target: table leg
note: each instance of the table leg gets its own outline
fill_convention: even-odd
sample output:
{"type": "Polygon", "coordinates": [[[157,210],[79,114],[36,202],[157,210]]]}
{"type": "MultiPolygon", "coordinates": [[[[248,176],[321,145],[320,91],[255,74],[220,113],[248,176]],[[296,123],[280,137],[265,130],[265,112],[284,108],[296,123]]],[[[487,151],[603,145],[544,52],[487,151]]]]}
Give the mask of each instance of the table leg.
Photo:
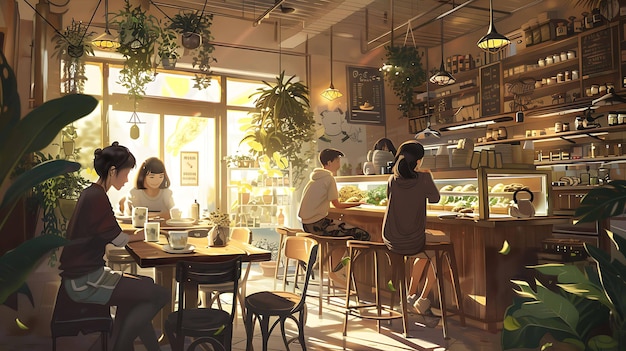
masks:
{"type": "Polygon", "coordinates": [[[153,320],[153,325],[156,330],[161,333],[158,341],[162,344],[169,344],[166,336],[164,332],[164,323],[169,313],[173,311],[174,303],[176,296],[176,285],[174,279],[174,266],[160,266],[155,268],[155,283],[167,289],[170,293],[171,299],[155,316],[153,320]]]}

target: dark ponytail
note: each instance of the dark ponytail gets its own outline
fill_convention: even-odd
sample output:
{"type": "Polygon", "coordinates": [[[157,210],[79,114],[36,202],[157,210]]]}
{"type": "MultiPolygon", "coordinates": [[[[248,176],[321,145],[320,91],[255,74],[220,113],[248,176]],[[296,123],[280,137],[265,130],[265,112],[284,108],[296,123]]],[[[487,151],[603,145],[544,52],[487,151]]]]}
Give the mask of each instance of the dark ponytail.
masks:
{"type": "Polygon", "coordinates": [[[420,173],[415,171],[418,161],[422,159],[424,155],[424,148],[418,141],[407,141],[401,145],[397,151],[395,159],[393,171],[395,176],[399,178],[418,178],[419,174],[420,173]]]}

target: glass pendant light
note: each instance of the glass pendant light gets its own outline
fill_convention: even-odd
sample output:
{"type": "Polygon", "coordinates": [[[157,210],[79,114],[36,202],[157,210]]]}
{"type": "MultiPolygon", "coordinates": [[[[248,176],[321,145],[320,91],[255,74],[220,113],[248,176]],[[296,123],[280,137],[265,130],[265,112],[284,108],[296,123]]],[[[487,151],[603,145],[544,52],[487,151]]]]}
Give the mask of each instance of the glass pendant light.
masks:
{"type": "Polygon", "coordinates": [[[490,0],[490,23],[489,28],[487,34],[480,39],[477,43],[477,46],[485,52],[493,54],[498,52],[503,49],[509,44],[510,44],[510,40],[506,36],[499,34],[495,28],[493,21],[493,7],[492,0],[490,0]]]}
{"type": "Polygon", "coordinates": [[[334,87],[332,79],[333,79],[333,30],[331,25],[330,30],[330,86],[321,93],[321,96],[330,101],[332,101],[343,96],[343,95],[339,90],[334,87]]]}
{"type": "Polygon", "coordinates": [[[97,48],[104,51],[114,51],[121,46],[118,40],[114,37],[112,35],[109,29],[108,14],[108,0],[105,0],[105,32],[93,40],[92,41],[92,45],[97,48]]]}
{"type": "Polygon", "coordinates": [[[455,83],[455,79],[450,72],[445,71],[444,60],[444,47],[443,24],[443,18],[441,18],[441,63],[439,71],[430,77],[430,82],[442,86],[449,85],[455,83]]]}

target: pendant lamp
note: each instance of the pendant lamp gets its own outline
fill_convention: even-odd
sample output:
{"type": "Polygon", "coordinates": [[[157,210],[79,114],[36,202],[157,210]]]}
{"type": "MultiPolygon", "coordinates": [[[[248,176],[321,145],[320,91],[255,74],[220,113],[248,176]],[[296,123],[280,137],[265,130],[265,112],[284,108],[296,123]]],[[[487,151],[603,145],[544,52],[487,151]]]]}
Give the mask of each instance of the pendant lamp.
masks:
{"type": "Polygon", "coordinates": [[[456,81],[452,74],[445,70],[444,61],[444,47],[443,24],[443,18],[441,18],[441,59],[441,63],[439,71],[432,76],[431,75],[430,82],[442,86],[453,84],[456,81]]]}
{"type": "Polygon", "coordinates": [[[330,30],[330,86],[321,93],[321,96],[330,101],[332,101],[343,96],[343,94],[339,90],[334,87],[332,79],[333,79],[333,31],[331,25],[330,30]]]}
{"type": "Polygon", "coordinates": [[[499,34],[495,28],[493,18],[493,7],[492,0],[490,0],[490,23],[488,31],[486,35],[484,36],[477,42],[477,46],[484,51],[488,53],[494,54],[505,48],[509,43],[510,45],[510,41],[505,35],[499,34]]]}
{"type": "Polygon", "coordinates": [[[108,15],[108,0],[105,0],[105,32],[96,38],[92,41],[92,45],[97,48],[101,50],[108,51],[114,51],[121,46],[121,45],[117,39],[111,35],[109,28],[108,15]]]}

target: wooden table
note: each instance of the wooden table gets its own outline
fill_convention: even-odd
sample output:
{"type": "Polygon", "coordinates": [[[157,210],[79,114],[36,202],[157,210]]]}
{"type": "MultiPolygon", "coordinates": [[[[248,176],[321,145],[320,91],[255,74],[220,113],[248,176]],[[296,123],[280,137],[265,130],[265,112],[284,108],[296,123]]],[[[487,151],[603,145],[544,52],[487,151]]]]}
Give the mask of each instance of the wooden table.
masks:
{"type": "MultiPolygon", "coordinates": [[[[169,290],[172,298],[157,315],[153,321],[154,327],[163,331],[164,320],[173,309],[176,288],[175,275],[175,266],[178,261],[217,262],[229,260],[235,257],[241,257],[243,262],[271,261],[271,251],[261,249],[249,244],[231,240],[225,247],[208,247],[208,241],[206,237],[199,238],[189,237],[188,243],[195,246],[194,252],[185,254],[173,254],[163,251],[162,246],[168,243],[164,233],[168,230],[208,229],[206,225],[195,225],[188,228],[175,228],[161,227],[161,234],[158,242],[133,241],[127,244],[126,249],[141,268],[155,268],[155,282],[169,290]]],[[[186,291],[187,306],[193,306],[198,303],[197,289],[190,289],[186,291]]],[[[128,224],[119,224],[125,233],[135,233],[137,229],[128,224]]],[[[162,342],[166,342],[163,337],[162,342]]]]}

